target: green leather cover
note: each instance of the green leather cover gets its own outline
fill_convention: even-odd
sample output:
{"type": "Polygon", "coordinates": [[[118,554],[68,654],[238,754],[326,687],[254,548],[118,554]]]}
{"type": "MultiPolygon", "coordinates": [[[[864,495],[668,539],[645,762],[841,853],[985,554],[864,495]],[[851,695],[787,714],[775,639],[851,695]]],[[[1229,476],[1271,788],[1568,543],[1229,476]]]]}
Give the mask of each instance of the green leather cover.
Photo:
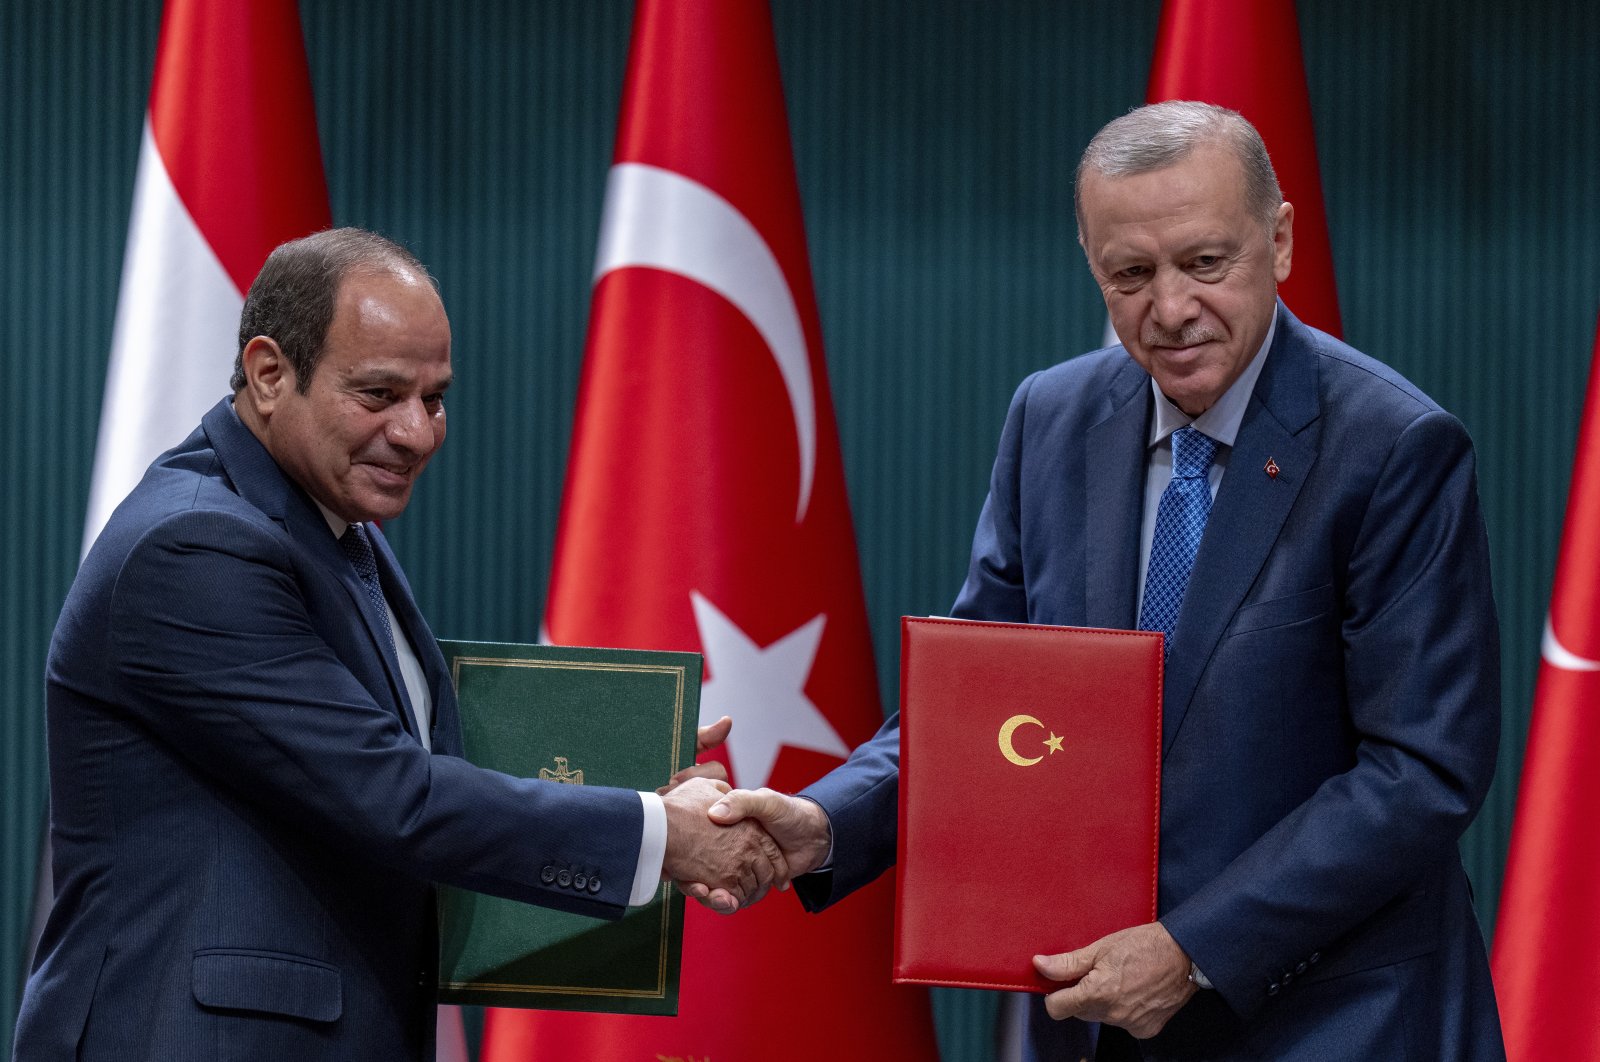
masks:
{"type": "MultiPolygon", "coordinates": [[[[466,757],[475,764],[522,777],[542,777],[557,782],[653,790],[694,760],[702,661],[700,654],[520,644],[443,641],[459,700],[466,757]]],[[[441,888],[440,1000],[447,1002],[510,1007],[666,1015],[677,1013],[685,899],[670,883],[663,883],[654,901],[616,921],[591,918],[452,888],[441,888]]]]}

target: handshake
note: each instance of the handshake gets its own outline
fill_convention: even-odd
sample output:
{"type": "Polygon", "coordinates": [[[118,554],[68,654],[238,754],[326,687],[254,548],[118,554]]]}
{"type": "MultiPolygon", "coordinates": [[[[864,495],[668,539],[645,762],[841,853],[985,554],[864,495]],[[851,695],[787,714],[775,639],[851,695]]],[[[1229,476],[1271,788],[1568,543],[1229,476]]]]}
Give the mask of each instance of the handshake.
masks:
{"type": "MultiPolygon", "coordinates": [[[[716,912],[728,914],[758,901],[773,887],[786,891],[792,878],[814,871],[826,861],[832,846],[831,828],[825,812],[814,802],[769,790],[732,790],[722,764],[714,761],[685,768],[659,790],[667,813],[667,843],[662,875],[675,881],[684,892],[716,912]]],[[[719,747],[731,728],[731,721],[726,717],[698,731],[697,753],[719,747]]]]}

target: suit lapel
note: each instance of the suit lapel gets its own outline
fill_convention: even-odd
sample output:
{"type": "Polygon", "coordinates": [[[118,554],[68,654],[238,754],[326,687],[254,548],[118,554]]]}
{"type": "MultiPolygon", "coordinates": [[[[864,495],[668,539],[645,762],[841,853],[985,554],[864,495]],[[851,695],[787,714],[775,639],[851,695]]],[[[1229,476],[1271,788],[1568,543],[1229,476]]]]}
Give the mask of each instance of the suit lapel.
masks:
{"type": "MultiPolygon", "coordinates": [[[[307,501],[312,519],[307,519],[301,514],[287,515],[286,525],[298,544],[342,586],[358,616],[371,651],[380,663],[389,694],[389,701],[408,733],[417,736],[417,727],[397,658],[383,629],[383,620],[356,571],[314,504],[307,501]]],[[[381,554],[378,558],[380,581],[384,583],[384,561],[381,554]]],[[[372,533],[375,542],[379,536],[372,533]]]]}
{"type": "Polygon", "coordinates": [[[1089,626],[1128,629],[1135,625],[1140,530],[1151,407],[1149,377],[1129,358],[1126,369],[1117,376],[1110,389],[1111,413],[1087,431],[1087,460],[1091,465],[1085,476],[1086,561],[1084,622],[1089,626]]]}
{"type": "MultiPolygon", "coordinates": [[[[371,669],[351,668],[373,697],[396,713],[406,731],[416,737],[416,727],[394,653],[389,650],[381,619],[348,558],[344,554],[317,506],[285,476],[266,449],[231,410],[231,399],[224,399],[203,418],[202,425],[236,492],[268,516],[281,524],[301,554],[343,587],[380,669],[378,674],[367,674],[371,669]],[[387,686],[387,698],[381,691],[387,686]]],[[[390,564],[394,561],[384,548],[390,564]]]]}
{"type": "Polygon", "coordinates": [[[1312,427],[1320,415],[1314,335],[1280,306],[1278,331],[1242,422],[1201,543],[1174,636],[1176,650],[1171,654],[1165,683],[1164,752],[1172,746],[1208,661],[1264,564],[1317,456],[1317,433],[1312,427]],[[1266,471],[1270,459],[1277,473],[1266,471]]]}
{"type": "Polygon", "coordinates": [[[456,750],[440,747],[440,734],[455,732],[454,715],[454,689],[446,661],[435,637],[415,602],[409,583],[381,532],[374,531],[372,538],[386,595],[401,629],[396,636],[406,636],[423,670],[432,703],[431,726],[431,744],[435,751],[448,752],[456,750]]]}

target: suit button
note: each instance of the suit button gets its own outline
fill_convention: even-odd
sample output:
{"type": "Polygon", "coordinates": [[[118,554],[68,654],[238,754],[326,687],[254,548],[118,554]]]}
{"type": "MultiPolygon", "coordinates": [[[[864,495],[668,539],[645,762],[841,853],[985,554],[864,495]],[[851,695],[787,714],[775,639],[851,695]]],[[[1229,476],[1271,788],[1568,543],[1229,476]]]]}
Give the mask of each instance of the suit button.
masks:
{"type": "Polygon", "coordinates": [[[545,865],[541,871],[540,879],[542,883],[548,885],[555,881],[556,877],[556,872],[553,866],[549,865],[545,865]]]}
{"type": "Polygon", "coordinates": [[[1309,957],[1308,962],[1313,965],[1317,964],[1320,960],[1320,952],[1313,952],[1311,956],[1309,957]]]}
{"type": "Polygon", "coordinates": [[[572,886],[572,875],[569,870],[563,869],[557,874],[557,884],[561,887],[566,888],[572,886]]]}
{"type": "Polygon", "coordinates": [[[598,894],[602,886],[601,879],[597,876],[591,876],[588,883],[588,891],[592,894],[598,894]]]}
{"type": "Polygon", "coordinates": [[[1296,975],[1303,975],[1308,969],[1308,961],[1303,961],[1298,963],[1294,971],[1296,975]]]}
{"type": "Polygon", "coordinates": [[[1280,984],[1275,981],[1270,984],[1267,990],[1267,995],[1270,997],[1278,994],[1280,990],[1280,984]]]}
{"type": "Polygon", "coordinates": [[[588,878],[585,874],[579,873],[574,876],[573,881],[573,888],[578,891],[583,891],[587,888],[588,878]]]}
{"type": "Polygon", "coordinates": [[[1280,984],[1284,987],[1288,987],[1292,981],[1294,976],[1292,972],[1286,972],[1281,976],[1280,984]]]}

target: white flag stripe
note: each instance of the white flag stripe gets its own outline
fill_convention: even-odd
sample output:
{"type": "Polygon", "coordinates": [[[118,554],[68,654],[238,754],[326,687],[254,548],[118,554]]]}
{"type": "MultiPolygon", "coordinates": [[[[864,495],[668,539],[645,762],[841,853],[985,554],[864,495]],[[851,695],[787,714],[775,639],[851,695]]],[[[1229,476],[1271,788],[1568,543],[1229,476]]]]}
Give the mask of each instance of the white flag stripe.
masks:
{"type": "Polygon", "coordinates": [[[85,553],[114,509],[138,481],[151,460],[182,439],[224,392],[237,347],[238,318],[244,299],[177,195],[146,120],[144,128],[85,527],[85,553]]]}
{"type": "Polygon", "coordinates": [[[436,1032],[436,1053],[435,1062],[472,1062],[466,1041],[463,1021],[460,1008],[453,1005],[439,1005],[437,1009],[436,1032]]]}

